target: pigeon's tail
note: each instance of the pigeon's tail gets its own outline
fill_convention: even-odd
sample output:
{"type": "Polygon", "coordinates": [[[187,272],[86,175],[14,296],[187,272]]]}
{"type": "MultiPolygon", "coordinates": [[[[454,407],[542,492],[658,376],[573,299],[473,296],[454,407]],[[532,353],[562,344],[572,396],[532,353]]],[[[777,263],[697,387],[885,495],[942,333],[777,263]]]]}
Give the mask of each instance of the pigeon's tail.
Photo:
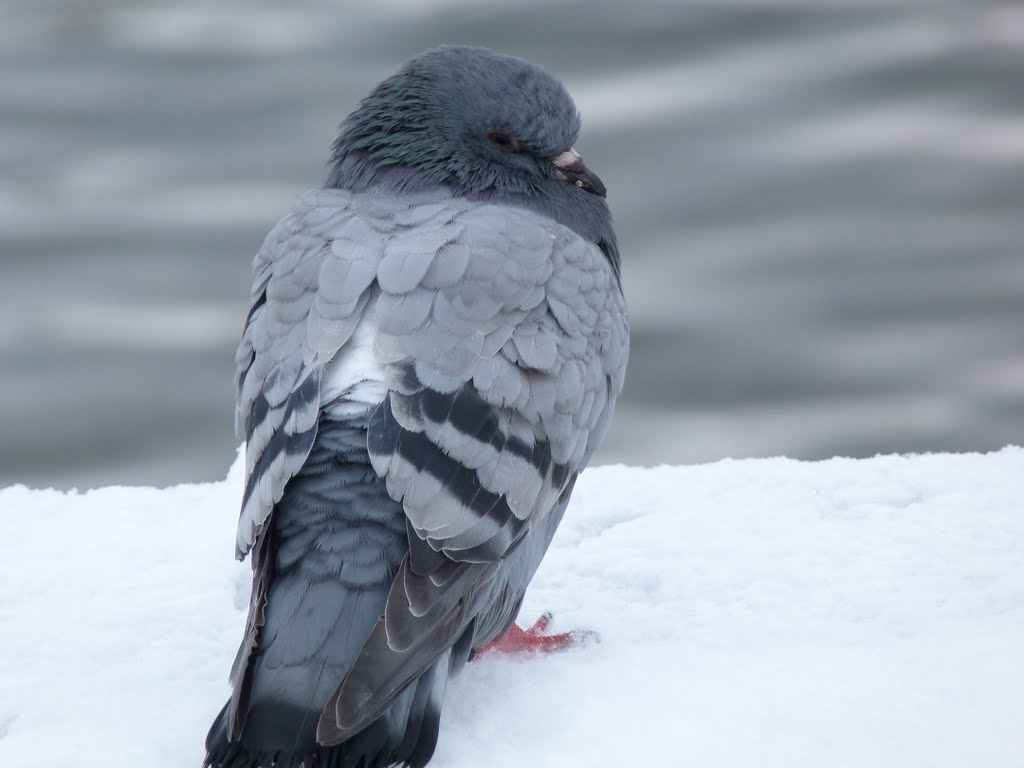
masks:
{"type": "Polygon", "coordinates": [[[262,607],[262,626],[246,638],[234,676],[235,695],[217,716],[207,738],[206,766],[217,768],[370,768],[395,765],[425,766],[436,744],[440,711],[451,666],[451,651],[442,654],[390,704],[378,718],[342,743],[322,746],[315,737],[324,706],[347,674],[383,612],[390,586],[408,549],[404,511],[390,496],[368,463],[365,420],[322,418],[314,445],[301,471],[289,481],[282,499],[275,507],[268,546],[259,552],[267,566],[264,579],[258,564],[256,584],[265,583],[265,605],[257,586],[252,599],[262,607]]]}
{"type": "MultiPolygon", "coordinates": [[[[215,719],[206,740],[207,756],[204,765],[213,768],[361,768],[375,768],[387,766],[407,766],[411,768],[423,768],[431,758],[437,741],[441,709],[449,671],[449,653],[445,653],[430,668],[401,694],[386,712],[354,737],[338,745],[322,746],[306,742],[289,748],[281,746],[258,746],[244,741],[230,741],[228,737],[229,704],[225,705],[215,719]]],[[[294,727],[296,718],[292,715],[281,718],[284,724],[294,727]]]]}

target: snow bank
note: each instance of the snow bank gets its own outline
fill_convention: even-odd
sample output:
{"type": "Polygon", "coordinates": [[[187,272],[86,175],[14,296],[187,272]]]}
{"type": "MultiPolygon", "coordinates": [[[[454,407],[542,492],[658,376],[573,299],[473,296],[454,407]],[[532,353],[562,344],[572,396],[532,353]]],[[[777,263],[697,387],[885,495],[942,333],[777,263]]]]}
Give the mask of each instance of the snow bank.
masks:
{"type": "MultiPolygon", "coordinates": [[[[582,626],[600,631],[602,643],[550,658],[481,660],[451,685],[435,762],[439,768],[494,766],[831,766],[1007,766],[1024,764],[1024,450],[1011,447],[992,455],[938,455],[804,463],[782,459],[735,461],[685,468],[599,468],[585,473],[565,521],[524,605],[521,624],[552,609],[557,630],[582,626]]],[[[232,561],[234,528],[241,478],[237,463],[224,483],[168,488],[108,488],[82,494],[7,488],[0,495],[0,765],[13,767],[148,768],[199,766],[206,728],[227,695],[226,677],[244,621],[248,567],[232,561]]]]}

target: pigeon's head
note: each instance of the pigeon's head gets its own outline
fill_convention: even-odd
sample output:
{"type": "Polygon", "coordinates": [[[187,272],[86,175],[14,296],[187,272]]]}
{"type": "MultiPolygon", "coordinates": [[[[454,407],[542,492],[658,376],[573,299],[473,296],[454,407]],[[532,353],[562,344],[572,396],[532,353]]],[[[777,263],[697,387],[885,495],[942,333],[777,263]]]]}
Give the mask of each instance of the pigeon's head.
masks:
{"type": "Polygon", "coordinates": [[[526,204],[543,200],[557,208],[576,205],[604,210],[605,188],[599,178],[588,170],[573,147],[580,127],[579,115],[571,98],[558,79],[526,61],[480,48],[445,46],[425,52],[408,62],[399,72],[379,84],[344,122],[334,148],[328,185],[359,191],[375,189],[400,193],[442,187],[462,197],[526,204]]]}

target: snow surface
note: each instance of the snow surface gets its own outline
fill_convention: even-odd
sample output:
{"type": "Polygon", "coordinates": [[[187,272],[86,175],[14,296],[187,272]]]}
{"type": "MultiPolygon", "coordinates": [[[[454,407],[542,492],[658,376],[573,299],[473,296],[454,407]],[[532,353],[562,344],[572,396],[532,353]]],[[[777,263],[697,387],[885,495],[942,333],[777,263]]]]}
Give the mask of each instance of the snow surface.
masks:
{"type": "MultiPolygon", "coordinates": [[[[695,467],[599,468],[585,472],[561,530],[527,597],[520,623],[552,609],[557,630],[580,627],[600,631],[601,643],[552,657],[483,659],[451,684],[433,768],[555,766],[872,766],[1022,766],[1024,754],[1024,449],[1009,448],[991,455],[934,455],[804,463],[783,459],[728,461],[695,467]]],[[[153,768],[199,766],[206,729],[228,694],[226,678],[243,627],[249,568],[232,560],[242,469],[236,462],[226,482],[165,488],[108,488],[79,494],[11,487],[0,492],[0,767],[153,768]]]]}

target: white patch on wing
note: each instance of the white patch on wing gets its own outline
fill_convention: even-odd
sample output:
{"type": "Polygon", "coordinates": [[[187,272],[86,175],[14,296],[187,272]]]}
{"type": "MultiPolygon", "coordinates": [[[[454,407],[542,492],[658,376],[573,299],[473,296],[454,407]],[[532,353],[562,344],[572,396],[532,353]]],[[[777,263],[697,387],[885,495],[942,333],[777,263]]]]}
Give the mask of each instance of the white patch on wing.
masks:
{"type": "Polygon", "coordinates": [[[376,301],[374,298],[367,306],[352,335],[326,367],[322,383],[321,402],[325,405],[330,404],[331,412],[340,416],[354,415],[370,410],[383,400],[387,391],[384,381],[384,367],[374,353],[374,338],[377,328],[377,316],[376,301]]]}

